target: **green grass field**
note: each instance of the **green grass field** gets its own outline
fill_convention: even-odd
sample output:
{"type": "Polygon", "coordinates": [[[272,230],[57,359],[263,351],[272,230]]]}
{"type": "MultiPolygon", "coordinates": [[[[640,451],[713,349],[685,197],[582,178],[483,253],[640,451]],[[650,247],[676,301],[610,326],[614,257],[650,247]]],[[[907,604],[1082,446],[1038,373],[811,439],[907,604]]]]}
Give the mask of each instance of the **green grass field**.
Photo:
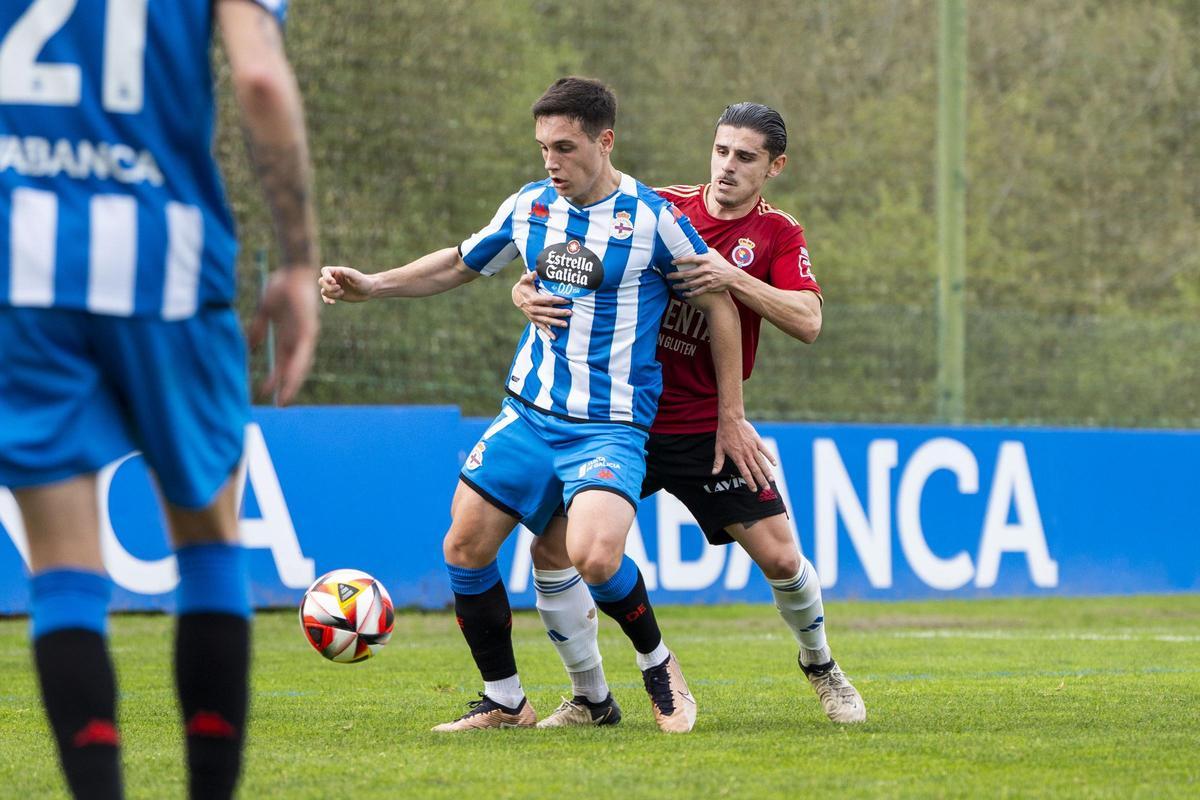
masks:
{"type": "MultiPolygon", "coordinates": [[[[692,735],[668,737],[656,729],[629,649],[613,623],[601,629],[606,668],[626,718],[617,728],[561,731],[505,730],[450,736],[429,733],[429,726],[458,715],[477,690],[473,664],[449,613],[403,613],[390,646],[377,658],[359,665],[328,664],[307,647],[292,613],[264,613],[257,618],[252,722],[242,797],[652,798],[849,796],[856,797],[1194,797],[1200,795],[1200,596],[1161,597],[907,603],[830,603],[826,609],[835,653],[864,696],[869,716],[867,724],[844,729],[827,722],[794,665],[794,645],[770,606],[661,608],[658,615],[699,701],[699,720],[692,735]]],[[[122,689],[121,719],[128,795],[137,798],[182,797],[181,742],[169,674],[170,620],[160,616],[120,616],[113,622],[113,642],[122,689]]],[[[58,797],[63,791],[30,666],[24,620],[0,620],[0,797],[58,797]]],[[[556,657],[533,613],[518,613],[513,627],[523,679],[535,708],[548,714],[566,689],[556,657]]]]}

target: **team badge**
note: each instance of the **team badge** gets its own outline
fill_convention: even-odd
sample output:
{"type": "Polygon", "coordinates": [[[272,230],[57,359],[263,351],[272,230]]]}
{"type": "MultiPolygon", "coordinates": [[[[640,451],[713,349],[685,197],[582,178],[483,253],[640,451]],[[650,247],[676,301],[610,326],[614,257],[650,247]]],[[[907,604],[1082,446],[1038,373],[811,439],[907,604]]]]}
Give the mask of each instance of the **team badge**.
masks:
{"type": "Polygon", "coordinates": [[[486,449],[486,443],[480,440],[475,446],[467,458],[465,466],[467,470],[474,470],[478,468],[482,465],[484,452],[486,449]]]}
{"type": "Polygon", "coordinates": [[[745,269],[751,264],[754,258],[754,254],[755,242],[748,238],[740,238],[738,246],[734,248],[731,254],[733,263],[740,268],[745,269]]]}
{"type": "Polygon", "coordinates": [[[619,211],[614,215],[611,227],[611,238],[619,240],[623,240],[628,238],[633,234],[634,230],[630,213],[623,211],[619,211]]]}

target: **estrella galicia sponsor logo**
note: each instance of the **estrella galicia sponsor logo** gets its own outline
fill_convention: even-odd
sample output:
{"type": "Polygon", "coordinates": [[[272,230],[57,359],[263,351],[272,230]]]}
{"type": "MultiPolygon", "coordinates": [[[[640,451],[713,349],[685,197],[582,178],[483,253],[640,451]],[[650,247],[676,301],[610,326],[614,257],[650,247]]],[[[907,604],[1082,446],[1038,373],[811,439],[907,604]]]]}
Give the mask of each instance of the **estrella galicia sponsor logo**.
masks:
{"type": "Polygon", "coordinates": [[[601,284],[604,277],[603,266],[599,257],[574,238],[564,243],[552,245],[542,250],[537,259],[537,273],[543,284],[549,291],[557,295],[570,298],[581,296],[595,291],[601,284]]]}
{"type": "Polygon", "coordinates": [[[598,456],[586,462],[578,468],[578,477],[581,479],[593,472],[597,472],[597,477],[606,480],[611,480],[615,479],[615,475],[612,471],[621,469],[621,465],[611,461],[602,456],[598,456]]]}

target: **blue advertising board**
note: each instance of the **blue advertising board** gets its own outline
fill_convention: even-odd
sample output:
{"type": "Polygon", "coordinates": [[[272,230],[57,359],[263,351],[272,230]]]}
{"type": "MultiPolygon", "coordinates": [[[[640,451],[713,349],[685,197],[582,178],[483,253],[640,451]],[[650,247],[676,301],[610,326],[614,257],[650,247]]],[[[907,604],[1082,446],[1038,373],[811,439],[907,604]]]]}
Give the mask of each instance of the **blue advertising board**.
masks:
{"type": "MultiPolygon", "coordinates": [[[[1200,432],[1029,429],[1025,428],[775,424],[757,426],[780,461],[775,475],[802,548],[817,568],[827,597],[884,599],[1067,594],[1077,595],[1200,591],[1200,432]]],[[[363,569],[384,581],[397,605],[441,608],[452,601],[440,553],[458,470],[489,420],[463,418],[453,407],[257,408],[247,438],[242,474],[242,536],[251,553],[252,599],[257,607],[293,606],[314,578],[333,568],[363,569]]],[[[643,502],[627,544],[657,604],[771,600],[769,587],[741,548],[708,546],[687,510],[663,493],[643,502]]],[[[133,453],[100,472],[100,494],[105,560],[116,583],[115,609],[170,609],[177,576],[143,460],[133,453]]],[[[0,488],[0,614],[24,613],[27,605],[25,532],[11,492],[0,488]]],[[[500,564],[514,607],[534,606],[529,573],[529,532],[518,527],[501,553],[500,564]]]]}

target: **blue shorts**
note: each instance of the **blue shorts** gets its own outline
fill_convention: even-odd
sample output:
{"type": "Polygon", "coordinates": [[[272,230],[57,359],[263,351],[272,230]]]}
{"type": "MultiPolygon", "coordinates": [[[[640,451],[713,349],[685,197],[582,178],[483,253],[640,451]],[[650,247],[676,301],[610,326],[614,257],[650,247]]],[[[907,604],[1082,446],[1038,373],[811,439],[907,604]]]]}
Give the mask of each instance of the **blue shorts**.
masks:
{"type": "Polygon", "coordinates": [[[168,502],[191,510],[209,506],[238,463],[242,455],[244,429],[249,419],[246,354],[236,315],[230,308],[202,309],[196,316],[179,322],[150,318],[115,318],[70,310],[0,307],[0,484],[14,489],[46,484],[95,471],[132,450],[141,450],[168,502]]]}
{"type": "Polygon", "coordinates": [[[504,400],[501,411],[468,456],[459,478],[497,507],[522,521],[534,533],[540,535],[559,506],[568,507],[576,495],[584,489],[606,490],[621,495],[636,508],[645,471],[644,447],[648,434],[641,429],[617,423],[572,422],[539,411],[509,397],[504,400]]]}

